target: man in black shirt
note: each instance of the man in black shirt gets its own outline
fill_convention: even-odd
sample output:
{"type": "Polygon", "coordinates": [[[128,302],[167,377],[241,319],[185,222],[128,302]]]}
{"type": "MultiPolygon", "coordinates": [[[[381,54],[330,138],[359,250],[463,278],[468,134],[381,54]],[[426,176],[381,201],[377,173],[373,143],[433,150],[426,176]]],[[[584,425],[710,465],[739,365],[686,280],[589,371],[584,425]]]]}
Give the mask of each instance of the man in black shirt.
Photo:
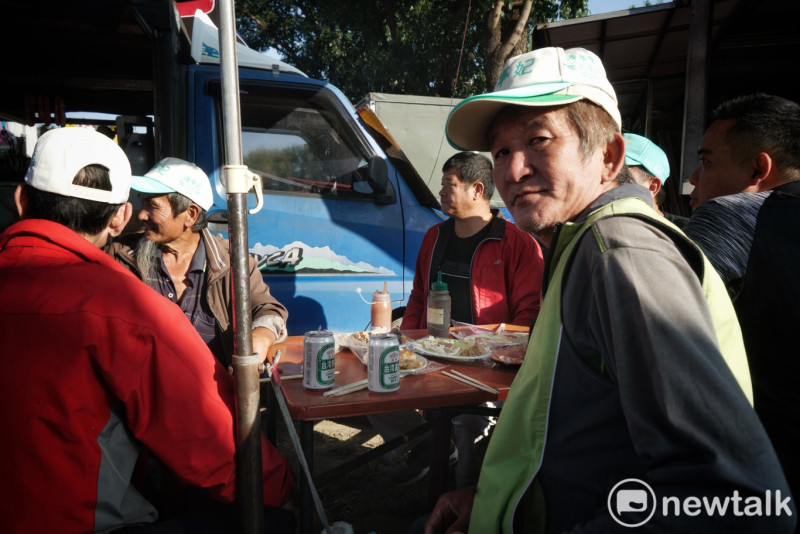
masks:
{"type": "Polygon", "coordinates": [[[699,192],[691,195],[699,203],[683,231],[700,246],[725,283],[739,319],[752,378],[754,406],[774,446],[795,499],[800,493],[800,391],[800,360],[797,356],[796,328],[800,321],[800,279],[796,273],[800,260],[800,104],[776,96],[757,94],[732,99],[721,104],[713,113],[712,122],[699,145],[700,163],[691,180],[699,192]],[[716,195],[723,191],[737,193],[716,195]]]}

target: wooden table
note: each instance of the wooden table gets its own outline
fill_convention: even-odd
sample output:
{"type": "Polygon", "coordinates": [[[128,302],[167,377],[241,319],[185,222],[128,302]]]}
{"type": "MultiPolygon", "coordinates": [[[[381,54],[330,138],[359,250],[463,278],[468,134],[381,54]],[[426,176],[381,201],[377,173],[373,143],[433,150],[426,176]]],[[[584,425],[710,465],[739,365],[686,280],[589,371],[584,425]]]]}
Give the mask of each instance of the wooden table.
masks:
{"type": "MultiPolygon", "coordinates": [[[[300,439],[306,457],[313,474],[313,425],[315,421],[418,409],[446,415],[420,429],[418,435],[429,429],[433,431],[434,445],[429,476],[428,498],[431,505],[447,487],[448,462],[450,438],[450,421],[453,415],[468,410],[464,408],[488,402],[505,400],[518,367],[504,365],[490,366],[481,363],[457,362],[443,359],[429,358],[430,362],[445,365],[442,369],[402,377],[398,391],[391,393],[374,393],[366,389],[340,396],[323,396],[324,390],[312,390],[304,388],[301,380],[285,380],[281,382],[281,388],[289,411],[293,419],[300,421],[300,439]],[[497,395],[469,386],[443,375],[441,370],[457,370],[498,390],[497,395]]],[[[336,378],[333,388],[367,378],[367,368],[350,350],[340,350],[335,357],[336,378]]],[[[292,336],[273,347],[271,351],[281,350],[281,366],[284,374],[300,372],[303,356],[303,336],[292,336]]],[[[297,476],[302,496],[301,532],[310,534],[313,524],[313,503],[310,490],[301,474],[297,476]]],[[[428,334],[425,330],[402,332],[415,340],[428,334]]],[[[387,449],[383,446],[364,455],[368,461],[387,449]]],[[[527,331],[527,328],[508,325],[508,331],[527,331]]],[[[315,485],[319,475],[314,474],[315,485]]]]}

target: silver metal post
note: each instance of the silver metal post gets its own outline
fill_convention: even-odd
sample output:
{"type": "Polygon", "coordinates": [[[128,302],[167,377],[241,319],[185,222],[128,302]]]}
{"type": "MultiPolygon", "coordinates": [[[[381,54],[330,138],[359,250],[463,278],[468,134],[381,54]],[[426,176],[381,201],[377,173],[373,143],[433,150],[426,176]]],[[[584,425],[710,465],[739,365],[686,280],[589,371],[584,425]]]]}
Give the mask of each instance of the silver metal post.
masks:
{"type": "MultiPolygon", "coordinates": [[[[262,533],[264,527],[261,449],[261,431],[259,410],[260,400],[259,376],[258,372],[259,358],[253,355],[248,263],[249,255],[248,246],[246,193],[232,193],[228,191],[227,197],[234,309],[233,323],[235,340],[234,345],[233,370],[236,395],[237,483],[237,502],[239,509],[239,531],[243,533],[262,533]]],[[[240,108],[239,101],[238,66],[236,55],[234,0],[223,0],[219,3],[220,23],[220,64],[222,84],[223,130],[226,163],[230,165],[242,165],[240,108]]]]}

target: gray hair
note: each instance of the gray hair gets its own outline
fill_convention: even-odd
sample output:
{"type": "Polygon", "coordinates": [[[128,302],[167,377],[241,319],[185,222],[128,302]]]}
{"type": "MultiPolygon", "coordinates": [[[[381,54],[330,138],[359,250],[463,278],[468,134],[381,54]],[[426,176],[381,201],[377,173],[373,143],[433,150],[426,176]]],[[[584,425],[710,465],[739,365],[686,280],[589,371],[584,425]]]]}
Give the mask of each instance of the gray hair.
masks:
{"type": "Polygon", "coordinates": [[[160,266],[162,256],[162,252],[159,245],[142,237],[138,242],[135,248],[135,254],[136,266],[142,280],[146,282],[160,266]]]}
{"type": "MultiPolygon", "coordinates": [[[[176,192],[167,194],[167,198],[173,211],[173,215],[176,216],[187,210],[194,202],[183,194],[176,192]]],[[[199,210],[198,218],[191,228],[193,232],[198,233],[207,227],[208,223],[206,210],[196,204],[199,210]]]]}

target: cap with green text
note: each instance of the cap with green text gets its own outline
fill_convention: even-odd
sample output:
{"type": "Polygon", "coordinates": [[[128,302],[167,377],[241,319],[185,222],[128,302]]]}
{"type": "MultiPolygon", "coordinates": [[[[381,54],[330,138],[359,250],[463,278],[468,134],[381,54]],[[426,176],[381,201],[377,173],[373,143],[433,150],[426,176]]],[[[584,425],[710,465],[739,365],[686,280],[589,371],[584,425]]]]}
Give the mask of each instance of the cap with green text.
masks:
{"type": "Polygon", "coordinates": [[[530,106],[534,107],[559,106],[585,99],[603,107],[621,128],[621,118],[615,92],[607,78],[605,70],[598,56],[584,48],[573,48],[565,50],[559,47],[546,47],[516,56],[507,60],[493,92],[470,97],[457,104],[449,115],[446,126],[446,135],[449,142],[455,149],[466,150],[488,151],[488,130],[497,113],[507,105],[530,106]]]}
{"type": "Polygon", "coordinates": [[[195,164],[176,158],[169,157],[161,160],[143,176],[133,176],[131,185],[132,189],[138,192],[148,194],[168,194],[174,192],[180,193],[205,210],[209,209],[213,204],[213,196],[209,179],[203,170],[195,164]]]}

